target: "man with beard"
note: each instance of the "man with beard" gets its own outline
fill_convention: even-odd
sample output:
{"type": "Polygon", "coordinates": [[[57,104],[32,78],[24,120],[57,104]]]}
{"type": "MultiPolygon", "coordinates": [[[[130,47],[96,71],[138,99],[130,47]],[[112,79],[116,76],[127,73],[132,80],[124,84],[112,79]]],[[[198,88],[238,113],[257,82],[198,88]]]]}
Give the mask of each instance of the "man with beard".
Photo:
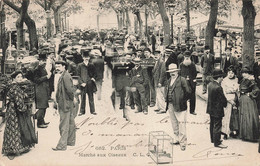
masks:
{"type": "Polygon", "coordinates": [[[38,109],[38,110],[35,115],[37,119],[37,127],[40,128],[47,128],[49,123],[49,122],[46,123],[44,119],[46,113],[46,109],[49,107],[48,102],[50,90],[49,89],[49,80],[52,74],[47,68],[46,70],[46,58],[47,60],[46,54],[41,53],[39,56],[39,65],[35,71],[34,81],[35,83],[36,102],[36,109],[38,109]]]}
{"type": "Polygon", "coordinates": [[[86,96],[86,92],[88,95],[89,104],[90,112],[91,114],[96,115],[94,101],[94,97],[93,92],[94,94],[97,90],[95,82],[97,75],[95,66],[91,63],[89,62],[90,58],[90,52],[89,50],[85,50],[87,51],[83,52],[83,62],[79,64],[77,70],[77,74],[79,77],[79,83],[81,87],[81,106],[79,116],[83,115],[85,114],[86,96]]]}
{"type": "Polygon", "coordinates": [[[184,60],[180,65],[180,75],[185,78],[186,78],[187,82],[191,89],[190,100],[190,114],[196,115],[195,111],[196,97],[196,79],[197,73],[195,64],[191,60],[190,56],[190,52],[189,51],[185,51],[184,54],[184,60]]]}

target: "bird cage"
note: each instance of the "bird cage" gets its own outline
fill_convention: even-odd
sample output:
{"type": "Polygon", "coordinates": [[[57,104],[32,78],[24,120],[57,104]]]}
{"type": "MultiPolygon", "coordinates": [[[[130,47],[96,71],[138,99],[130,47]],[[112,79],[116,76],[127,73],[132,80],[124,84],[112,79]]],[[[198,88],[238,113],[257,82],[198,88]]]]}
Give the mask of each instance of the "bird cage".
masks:
{"type": "Polygon", "coordinates": [[[163,131],[153,131],[149,133],[149,137],[148,152],[149,155],[156,164],[166,164],[173,163],[173,147],[171,144],[172,141],[173,143],[173,138],[163,131]]]}

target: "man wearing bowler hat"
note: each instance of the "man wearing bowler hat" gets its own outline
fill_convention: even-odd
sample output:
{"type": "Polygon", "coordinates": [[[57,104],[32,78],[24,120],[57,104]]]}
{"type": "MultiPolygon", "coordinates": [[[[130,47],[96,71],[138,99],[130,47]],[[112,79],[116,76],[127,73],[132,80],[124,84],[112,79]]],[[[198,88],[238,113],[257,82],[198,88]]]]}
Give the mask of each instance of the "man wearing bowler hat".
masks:
{"type": "Polygon", "coordinates": [[[191,91],[190,87],[189,87],[186,79],[178,74],[180,69],[178,69],[176,64],[170,64],[168,70],[166,71],[170,73],[170,78],[167,83],[165,90],[166,108],[166,110],[168,110],[170,117],[174,135],[173,137],[174,141],[172,144],[179,144],[182,151],[186,150],[187,138],[186,133],[187,111],[187,104],[188,96],[190,95],[191,91]]]}
{"type": "Polygon", "coordinates": [[[214,56],[210,53],[210,49],[209,46],[205,46],[204,49],[204,53],[202,57],[201,58],[201,59],[202,75],[203,73],[202,77],[203,87],[203,93],[204,95],[207,91],[207,85],[209,81],[211,75],[214,68],[214,65],[215,61],[214,56]]]}
{"type": "Polygon", "coordinates": [[[141,60],[138,56],[131,61],[133,62],[135,66],[131,70],[129,73],[131,79],[130,84],[131,90],[133,93],[135,103],[137,107],[137,111],[135,113],[143,112],[146,116],[148,113],[148,107],[147,100],[145,94],[145,85],[149,84],[148,83],[147,77],[148,78],[147,74],[147,70],[142,68],[140,64],[141,62],[141,60]]]}
{"type": "Polygon", "coordinates": [[[221,68],[225,73],[226,75],[228,71],[228,68],[232,65],[235,69],[235,74],[237,74],[237,70],[239,65],[236,57],[232,56],[232,52],[231,54],[232,48],[230,47],[226,47],[225,51],[226,53],[226,55],[224,57],[221,62],[221,68]]]}
{"type": "Polygon", "coordinates": [[[210,133],[211,143],[214,143],[215,148],[216,147],[223,148],[227,148],[227,146],[223,145],[221,139],[220,141],[221,136],[222,120],[224,116],[224,109],[227,105],[227,100],[224,94],[223,89],[221,86],[221,81],[222,83],[224,74],[221,69],[214,69],[212,75],[213,79],[214,80],[209,83],[208,88],[208,97],[207,108],[207,112],[210,116],[210,133]]]}
{"type": "Polygon", "coordinates": [[[179,67],[180,67],[180,75],[186,79],[191,89],[190,102],[190,114],[196,115],[195,111],[196,101],[196,79],[197,73],[195,64],[191,60],[191,53],[189,51],[185,51],[184,54],[184,59],[182,63],[181,63],[179,67]]]}
{"type": "Polygon", "coordinates": [[[76,127],[74,119],[75,117],[74,112],[75,114],[74,107],[74,100],[76,100],[74,97],[74,91],[72,78],[71,76],[66,69],[66,65],[67,65],[65,61],[56,61],[56,65],[57,73],[58,71],[61,75],[58,81],[56,96],[56,100],[58,104],[58,108],[60,117],[60,122],[59,126],[60,134],[60,138],[56,148],[51,148],[55,151],[63,151],[67,149],[67,146],[74,146],[75,144],[76,131],[76,127]]]}
{"type": "Polygon", "coordinates": [[[37,127],[40,128],[47,128],[49,123],[49,122],[46,123],[44,119],[46,113],[46,109],[49,107],[48,102],[50,90],[49,89],[50,87],[49,80],[52,74],[50,71],[51,70],[46,69],[46,61],[47,57],[46,53],[42,52],[39,56],[39,65],[36,69],[34,73],[35,90],[36,96],[36,109],[38,109],[38,110],[35,116],[36,116],[37,120],[37,127]]]}
{"type": "Polygon", "coordinates": [[[91,63],[89,62],[90,58],[90,52],[91,51],[87,50],[83,52],[83,62],[78,65],[77,70],[77,74],[79,77],[79,83],[81,87],[81,106],[79,116],[85,114],[86,96],[86,92],[88,95],[89,104],[90,112],[91,114],[96,115],[94,101],[94,97],[93,93],[94,93],[97,91],[95,82],[97,75],[95,66],[91,63]]]}

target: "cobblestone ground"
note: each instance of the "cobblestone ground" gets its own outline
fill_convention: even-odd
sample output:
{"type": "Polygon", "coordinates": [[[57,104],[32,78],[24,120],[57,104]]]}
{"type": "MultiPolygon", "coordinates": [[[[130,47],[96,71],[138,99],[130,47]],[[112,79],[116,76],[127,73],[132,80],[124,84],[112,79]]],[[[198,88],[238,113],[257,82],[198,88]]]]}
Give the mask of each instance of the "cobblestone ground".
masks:
{"type": "MultiPolygon", "coordinates": [[[[1,155],[0,166],[15,166],[46,165],[50,166],[65,165],[71,166],[78,165],[146,165],[157,165],[148,154],[148,148],[149,132],[154,131],[164,131],[173,137],[173,132],[168,114],[157,114],[152,110],[155,108],[149,108],[149,114],[145,115],[141,113],[137,114],[127,106],[127,111],[130,121],[125,121],[122,116],[122,110],[117,109],[113,109],[110,99],[111,91],[111,79],[105,79],[103,86],[102,100],[95,100],[97,116],[93,116],[87,110],[85,116],[76,117],[76,123],[78,127],[76,134],[76,145],[73,147],[68,147],[66,151],[61,151],[57,152],[52,150],[52,147],[55,147],[59,138],[59,116],[54,115],[55,111],[52,107],[51,103],[46,115],[46,121],[50,123],[48,129],[37,129],[38,132],[39,142],[30,152],[17,157],[13,160],[9,160],[6,156],[1,155]]],[[[196,165],[200,166],[205,165],[260,165],[260,160],[257,143],[252,143],[230,138],[222,142],[229,147],[226,149],[215,148],[209,138],[209,117],[206,113],[206,105],[205,101],[197,97],[197,103],[196,108],[197,116],[187,114],[187,132],[188,144],[185,151],[181,151],[179,145],[167,146],[168,149],[173,148],[173,165],[196,165]]],[[[1,150],[4,130],[4,126],[0,128],[0,138],[1,142],[0,146],[1,150]]],[[[120,108],[117,103],[116,108],[120,108]]],[[[86,109],[89,110],[87,105],[86,109]]]]}

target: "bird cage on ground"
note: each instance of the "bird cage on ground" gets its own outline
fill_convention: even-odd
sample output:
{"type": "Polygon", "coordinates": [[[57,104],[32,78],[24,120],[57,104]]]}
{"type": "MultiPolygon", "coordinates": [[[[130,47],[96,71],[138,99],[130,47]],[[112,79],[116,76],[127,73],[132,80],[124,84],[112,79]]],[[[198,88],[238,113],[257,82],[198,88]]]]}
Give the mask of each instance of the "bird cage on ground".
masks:
{"type": "Polygon", "coordinates": [[[173,138],[163,131],[153,131],[149,133],[149,137],[148,152],[149,155],[156,164],[166,164],[173,163],[173,147],[171,143],[173,142],[173,138]]]}

